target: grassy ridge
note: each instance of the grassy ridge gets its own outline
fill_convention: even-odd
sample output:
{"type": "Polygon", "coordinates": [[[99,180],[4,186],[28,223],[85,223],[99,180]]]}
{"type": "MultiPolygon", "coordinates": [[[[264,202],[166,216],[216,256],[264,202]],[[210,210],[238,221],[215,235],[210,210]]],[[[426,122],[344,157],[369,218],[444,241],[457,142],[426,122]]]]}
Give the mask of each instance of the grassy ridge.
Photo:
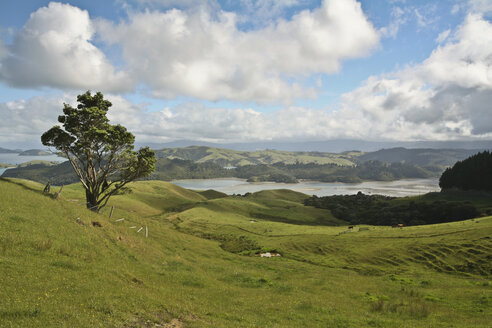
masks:
{"type": "Polygon", "coordinates": [[[294,152],[274,150],[248,151],[238,151],[234,150],[199,146],[191,146],[184,148],[168,148],[157,151],[158,157],[174,158],[193,161],[200,163],[212,162],[224,166],[238,166],[281,163],[287,164],[304,163],[327,164],[335,164],[343,166],[353,166],[354,162],[350,156],[346,154],[341,154],[314,152],[294,152]]]}
{"type": "Polygon", "coordinates": [[[345,233],[347,226],[322,226],[313,224],[321,216],[332,224],[344,224],[331,217],[327,210],[303,208],[301,203],[306,195],[285,191],[266,191],[243,197],[216,197],[221,195],[189,191],[164,182],[148,181],[131,184],[131,193],[114,197],[109,205],[115,205],[113,217],[108,219],[109,208],[98,216],[83,207],[83,192],[78,185],[64,186],[60,201],[41,193],[42,185],[22,180],[0,180],[0,275],[2,282],[0,293],[0,327],[42,327],[65,326],[90,327],[154,327],[158,326],[197,327],[488,327],[492,316],[491,252],[492,218],[488,217],[463,222],[398,229],[383,227],[365,227],[359,231],[345,233]],[[277,250],[282,257],[264,258],[234,254],[244,246],[249,246],[251,255],[256,250],[277,250]],[[99,221],[103,227],[92,227],[91,221],[99,221]],[[136,232],[147,225],[149,234],[147,239],[143,230],[136,232]]]}

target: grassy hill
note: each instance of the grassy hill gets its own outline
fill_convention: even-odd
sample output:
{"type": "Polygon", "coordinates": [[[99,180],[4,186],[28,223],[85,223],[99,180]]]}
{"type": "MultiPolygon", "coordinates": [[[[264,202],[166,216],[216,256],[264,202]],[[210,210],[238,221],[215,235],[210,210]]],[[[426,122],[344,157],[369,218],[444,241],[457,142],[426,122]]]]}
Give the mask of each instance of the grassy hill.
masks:
{"type": "Polygon", "coordinates": [[[297,163],[334,164],[345,166],[353,166],[354,163],[349,155],[345,154],[341,154],[314,152],[295,152],[272,150],[250,151],[240,151],[200,146],[191,146],[183,148],[169,148],[156,151],[157,157],[174,158],[193,161],[199,163],[212,162],[224,166],[238,166],[262,164],[272,164],[276,163],[293,164],[297,163]]]}
{"type": "Polygon", "coordinates": [[[45,150],[35,149],[31,149],[23,151],[18,155],[21,156],[43,156],[52,155],[54,154],[50,152],[45,150]]]}
{"type": "Polygon", "coordinates": [[[301,164],[335,164],[343,166],[354,166],[355,164],[370,161],[378,161],[386,163],[404,163],[421,167],[430,167],[434,166],[442,168],[451,166],[457,161],[462,160],[480,151],[481,150],[459,149],[426,149],[422,148],[414,149],[408,149],[400,147],[395,148],[383,149],[372,152],[349,151],[340,153],[312,152],[301,152],[270,150],[250,151],[241,151],[201,146],[191,146],[183,148],[168,148],[157,151],[157,156],[167,158],[176,158],[185,160],[189,160],[200,163],[211,162],[224,166],[239,166],[263,164],[273,164],[277,163],[290,164],[300,163],[301,164]]]}
{"type": "Polygon", "coordinates": [[[43,185],[24,180],[0,179],[0,313],[0,327],[325,327],[489,327],[492,317],[492,267],[492,217],[486,217],[460,222],[395,229],[388,227],[361,226],[349,231],[342,221],[335,219],[329,211],[302,206],[306,195],[286,190],[264,191],[240,197],[211,192],[193,192],[162,181],[145,181],[131,184],[129,193],[111,198],[110,206],[115,206],[112,218],[108,219],[110,207],[98,215],[85,209],[82,189],[77,185],[65,186],[58,200],[41,192],[43,185]],[[281,256],[269,258],[254,256],[259,251],[277,251],[281,256]],[[91,224],[97,221],[101,227],[91,224]]]}

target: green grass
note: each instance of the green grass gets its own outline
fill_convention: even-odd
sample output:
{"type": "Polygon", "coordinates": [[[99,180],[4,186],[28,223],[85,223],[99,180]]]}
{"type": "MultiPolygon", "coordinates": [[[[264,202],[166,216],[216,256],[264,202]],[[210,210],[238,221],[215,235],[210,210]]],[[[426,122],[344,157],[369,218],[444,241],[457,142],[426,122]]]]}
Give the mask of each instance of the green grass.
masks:
{"type": "Polygon", "coordinates": [[[365,226],[346,233],[347,226],[333,218],[328,211],[301,206],[304,195],[285,191],[260,192],[246,197],[220,197],[210,192],[193,192],[164,182],[148,181],[130,184],[130,192],[112,198],[108,207],[99,215],[85,209],[82,189],[77,185],[64,186],[59,200],[42,193],[43,185],[23,180],[0,178],[0,327],[155,327],[160,326],[195,327],[489,327],[492,319],[492,273],[490,261],[492,254],[492,217],[485,217],[467,221],[399,229],[365,226]],[[253,255],[258,250],[277,250],[282,257],[262,258],[253,255]],[[112,218],[108,219],[110,206],[115,206],[112,218]],[[92,221],[100,222],[103,227],[93,227],[92,221]],[[150,234],[145,238],[145,226],[150,234]]]}

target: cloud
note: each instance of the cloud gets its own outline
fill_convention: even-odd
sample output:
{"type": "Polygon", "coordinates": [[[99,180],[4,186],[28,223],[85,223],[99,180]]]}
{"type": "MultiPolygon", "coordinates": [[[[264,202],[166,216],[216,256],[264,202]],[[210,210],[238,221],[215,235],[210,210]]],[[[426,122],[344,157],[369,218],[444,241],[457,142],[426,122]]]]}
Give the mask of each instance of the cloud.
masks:
{"type": "Polygon", "coordinates": [[[90,42],[95,32],[87,11],[65,4],[51,2],[47,7],[43,7],[32,13],[29,19],[23,27],[15,36],[12,44],[7,46],[8,54],[0,58],[0,79],[15,87],[39,87],[46,86],[64,89],[95,89],[107,91],[125,91],[131,89],[132,85],[127,75],[121,72],[117,72],[102,52],[90,42]]]}
{"type": "MultiPolygon", "coordinates": [[[[302,97],[315,98],[319,90],[305,85],[311,76],[322,73],[330,74],[339,70],[343,60],[365,56],[379,44],[379,35],[362,11],[360,4],[354,0],[325,0],[318,9],[301,11],[288,20],[279,18],[260,28],[246,31],[238,28],[238,15],[204,6],[195,7],[196,1],[186,1],[183,6],[194,7],[188,10],[179,10],[131,12],[128,20],[115,23],[101,19],[91,20],[87,11],[69,5],[53,2],[33,13],[22,29],[14,37],[13,42],[5,47],[0,44],[0,79],[12,86],[29,88],[50,87],[71,90],[89,89],[115,93],[131,91],[138,85],[149,91],[154,97],[171,98],[186,96],[213,101],[222,99],[263,103],[292,103],[294,99],[302,97]],[[96,37],[102,46],[114,45],[122,51],[122,60],[119,71],[92,41],[96,37]]],[[[273,1],[260,0],[250,3],[258,11],[279,11],[298,4],[298,0],[273,1]]],[[[164,6],[176,3],[169,0],[137,0],[144,5],[149,3],[164,6]]]]}
{"type": "Polygon", "coordinates": [[[452,30],[448,29],[439,34],[437,38],[434,40],[438,43],[443,43],[448,37],[451,31],[452,30]]]}
{"type": "Polygon", "coordinates": [[[158,9],[163,9],[176,8],[181,9],[200,8],[204,8],[212,10],[220,10],[221,6],[217,0],[131,0],[127,2],[123,0],[116,0],[122,3],[124,8],[130,7],[129,3],[132,4],[136,4],[136,8],[143,8],[147,9],[151,8],[158,9]]]}
{"type": "Polygon", "coordinates": [[[467,0],[467,1],[454,4],[451,10],[451,14],[456,14],[462,11],[473,14],[477,14],[484,15],[492,14],[492,3],[488,0],[467,0]]]}
{"type": "Polygon", "coordinates": [[[39,144],[40,140],[41,134],[57,123],[57,118],[61,113],[63,102],[68,102],[68,97],[62,96],[60,97],[35,97],[25,100],[17,100],[4,103],[0,103],[0,112],[2,115],[2,120],[0,120],[0,140],[2,140],[2,144],[19,144],[23,143],[28,144],[39,144]]]}
{"type": "Polygon", "coordinates": [[[491,14],[492,12],[492,2],[488,0],[469,0],[469,4],[471,12],[475,13],[484,14],[491,14]]]}
{"type": "Polygon", "coordinates": [[[106,21],[98,21],[98,31],[106,42],[121,46],[128,73],[149,88],[155,97],[172,98],[182,95],[211,100],[227,99],[236,101],[277,102],[288,103],[299,97],[314,97],[317,93],[315,89],[303,87],[304,78],[320,73],[333,73],[340,69],[341,61],[366,55],[379,43],[379,35],[362,11],[360,4],[353,0],[325,0],[320,8],[311,11],[307,10],[298,13],[289,20],[280,19],[261,29],[244,31],[237,28],[237,16],[233,13],[221,11],[212,16],[206,11],[184,11],[173,9],[165,12],[149,11],[132,14],[129,21],[116,24],[106,21]]]}
{"type": "Polygon", "coordinates": [[[490,138],[492,134],[492,118],[488,105],[492,99],[492,24],[478,15],[469,14],[464,22],[445,45],[437,47],[428,58],[420,64],[389,74],[369,78],[357,89],[342,96],[342,110],[356,114],[358,119],[368,121],[372,131],[365,134],[369,137],[378,135],[383,138],[401,140],[438,140],[468,138],[490,138]]]}
{"type": "Polygon", "coordinates": [[[417,24],[420,28],[424,28],[435,23],[439,20],[439,16],[436,15],[437,9],[437,5],[435,4],[429,4],[431,5],[427,5],[420,8],[416,8],[414,9],[414,13],[416,20],[417,24]]]}
{"type": "MultiPolygon", "coordinates": [[[[121,124],[134,134],[138,143],[157,143],[183,139],[216,142],[246,142],[276,140],[289,141],[299,141],[320,140],[336,138],[360,138],[368,121],[355,120],[352,111],[337,111],[317,110],[299,107],[286,107],[270,113],[265,113],[249,108],[234,109],[215,107],[207,107],[200,103],[194,102],[183,103],[172,108],[164,108],[158,111],[148,111],[146,104],[133,104],[121,96],[108,94],[104,96],[114,104],[107,113],[112,124],[121,124]]],[[[0,138],[4,147],[10,144],[39,147],[41,134],[57,123],[57,118],[61,113],[64,102],[75,105],[76,94],[68,93],[67,94],[45,97],[36,97],[4,103],[0,103],[2,118],[0,122],[0,138]]]]}
{"type": "Polygon", "coordinates": [[[253,22],[257,25],[265,25],[271,23],[271,21],[285,13],[286,10],[293,7],[297,7],[306,4],[307,0],[239,0],[243,10],[247,14],[246,21],[253,22]]]}
{"type": "Polygon", "coordinates": [[[391,13],[391,17],[389,25],[384,27],[380,29],[382,36],[387,37],[396,38],[397,35],[401,26],[407,23],[409,14],[408,12],[408,8],[402,8],[397,6],[392,8],[391,13]]]}

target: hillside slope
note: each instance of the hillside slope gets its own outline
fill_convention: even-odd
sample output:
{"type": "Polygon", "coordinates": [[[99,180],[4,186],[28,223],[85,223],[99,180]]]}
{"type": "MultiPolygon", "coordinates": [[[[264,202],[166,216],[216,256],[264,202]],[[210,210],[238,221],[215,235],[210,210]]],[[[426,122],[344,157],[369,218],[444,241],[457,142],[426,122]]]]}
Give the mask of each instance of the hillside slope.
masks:
{"type": "Polygon", "coordinates": [[[183,148],[169,148],[156,151],[157,157],[174,158],[185,160],[189,160],[200,163],[210,162],[218,164],[222,166],[238,166],[262,164],[272,164],[276,163],[293,164],[297,163],[334,164],[345,166],[353,166],[354,164],[350,157],[345,154],[324,153],[316,152],[295,152],[272,150],[248,151],[241,151],[201,146],[191,146],[183,148]]]}
{"type": "Polygon", "coordinates": [[[108,218],[110,207],[98,215],[85,209],[82,189],[77,185],[64,186],[59,201],[41,192],[43,185],[23,180],[0,179],[0,275],[3,283],[0,292],[0,327],[302,327],[488,327],[492,316],[491,282],[492,222],[491,217],[455,223],[404,229],[382,227],[345,233],[347,226],[321,226],[314,223],[321,214],[335,224],[328,211],[302,208],[303,194],[281,191],[263,192],[243,197],[215,197],[224,195],[196,193],[161,181],[148,181],[131,184],[129,193],[114,197],[109,206],[115,206],[112,218],[108,218]],[[271,258],[254,257],[255,251],[278,251],[282,256],[271,258]],[[102,227],[94,226],[92,221],[99,222],[102,227]]]}

